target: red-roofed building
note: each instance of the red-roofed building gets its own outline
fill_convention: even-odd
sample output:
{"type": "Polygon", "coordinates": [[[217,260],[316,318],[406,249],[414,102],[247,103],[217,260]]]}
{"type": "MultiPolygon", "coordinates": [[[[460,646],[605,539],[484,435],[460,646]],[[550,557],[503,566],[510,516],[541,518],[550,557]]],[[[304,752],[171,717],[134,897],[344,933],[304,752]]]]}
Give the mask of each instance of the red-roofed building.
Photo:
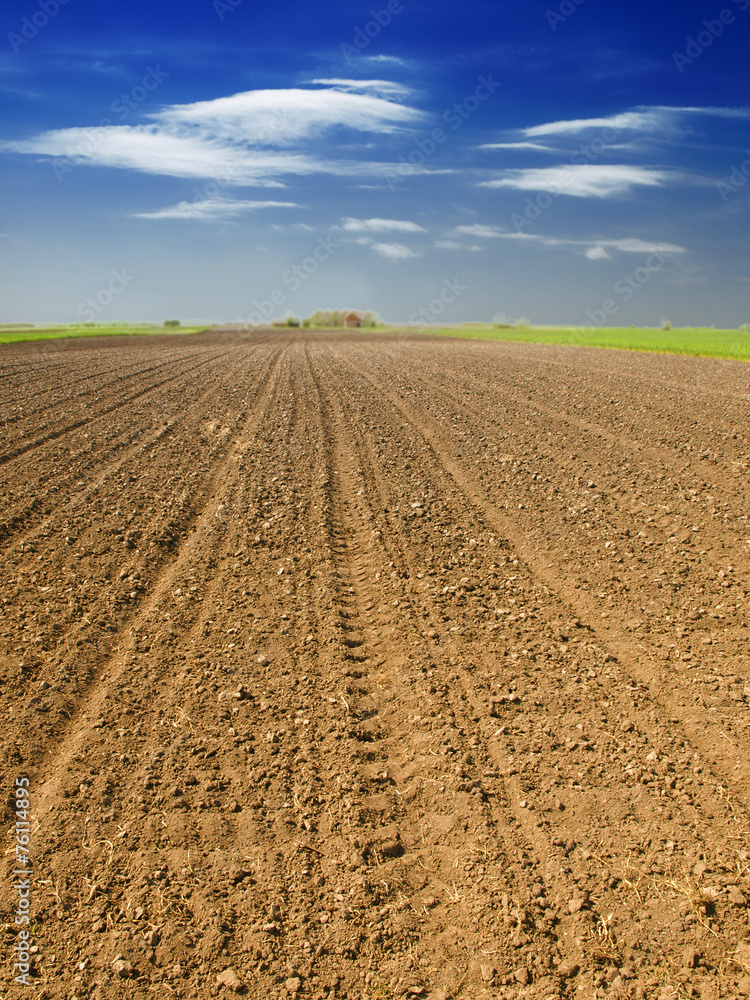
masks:
{"type": "Polygon", "coordinates": [[[348,328],[360,328],[363,324],[362,317],[355,312],[351,312],[344,318],[344,325],[348,328]]]}

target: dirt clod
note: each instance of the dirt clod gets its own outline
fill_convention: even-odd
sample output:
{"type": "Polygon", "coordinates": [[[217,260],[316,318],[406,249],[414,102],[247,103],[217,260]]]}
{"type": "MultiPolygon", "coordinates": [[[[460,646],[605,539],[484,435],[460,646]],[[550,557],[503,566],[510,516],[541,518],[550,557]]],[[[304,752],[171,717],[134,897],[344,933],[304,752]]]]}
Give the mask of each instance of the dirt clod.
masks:
{"type": "Polygon", "coordinates": [[[698,967],[701,956],[699,951],[689,946],[684,952],[682,964],[685,969],[694,969],[698,967]]]}
{"type": "Polygon", "coordinates": [[[228,967],[216,976],[216,980],[219,985],[225,986],[235,992],[239,993],[243,992],[245,988],[243,983],[237,974],[234,968],[228,967]]]}
{"type": "Polygon", "coordinates": [[[131,978],[136,974],[133,965],[121,955],[119,955],[112,961],[112,970],[115,976],[124,979],[131,978]]]}
{"type": "Polygon", "coordinates": [[[734,959],[746,972],[750,973],[750,941],[743,941],[738,944],[734,954],[734,959]]]}
{"type": "Polygon", "coordinates": [[[578,974],[580,967],[578,963],[572,958],[567,958],[560,962],[557,968],[557,973],[563,978],[573,978],[578,974]]]}

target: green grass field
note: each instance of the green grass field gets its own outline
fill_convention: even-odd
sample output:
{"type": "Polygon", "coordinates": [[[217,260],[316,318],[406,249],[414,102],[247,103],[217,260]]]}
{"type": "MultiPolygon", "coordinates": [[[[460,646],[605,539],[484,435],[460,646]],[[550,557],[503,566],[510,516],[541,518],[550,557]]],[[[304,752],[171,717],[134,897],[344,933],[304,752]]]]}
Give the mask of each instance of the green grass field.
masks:
{"type": "MultiPolygon", "coordinates": [[[[630,327],[622,328],[554,327],[535,326],[499,328],[491,324],[465,324],[460,326],[439,328],[409,328],[414,332],[450,337],[529,343],[542,343],[721,358],[750,361],[750,334],[739,330],[704,328],[677,328],[669,330],[630,327]]],[[[73,325],[52,327],[0,328],[0,344],[63,338],[179,334],[201,333],[207,326],[168,327],[143,324],[103,324],[95,326],[73,325]]],[[[392,326],[385,328],[397,331],[404,328],[392,326]]]]}
{"type": "Polygon", "coordinates": [[[638,328],[536,327],[498,328],[487,323],[455,327],[435,328],[423,328],[423,332],[444,336],[529,343],[545,343],[637,351],[700,356],[750,361],[750,334],[737,330],[725,330],[709,328],[682,328],[665,331],[660,329],[638,328]]]}
{"type": "Polygon", "coordinates": [[[182,334],[198,333],[208,328],[204,326],[186,327],[170,327],[142,324],[121,324],[89,326],[72,324],[58,327],[28,327],[16,329],[0,327],[0,344],[9,343],[79,337],[96,337],[129,335],[182,334]]]}

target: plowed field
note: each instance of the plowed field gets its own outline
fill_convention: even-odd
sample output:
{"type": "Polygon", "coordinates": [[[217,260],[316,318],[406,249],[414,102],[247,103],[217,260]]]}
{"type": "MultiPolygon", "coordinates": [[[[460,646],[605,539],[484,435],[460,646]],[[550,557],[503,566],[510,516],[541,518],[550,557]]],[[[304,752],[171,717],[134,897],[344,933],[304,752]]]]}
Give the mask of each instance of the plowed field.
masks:
{"type": "Polygon", "coordinates": [[[204,998],[242,993],[257,998],[734,997],[750,995],[750,521],[750,368],[744,363],[542,346],[356,334],[216,331],[200,336],[15,345],[0,349],[0,576],[4,859],[0,900],[5,928],[0,996],[33,995],[12,980],[18,894],[14,881],[15,778],[30,776],[34,996],[41,998],[204,998]]]}

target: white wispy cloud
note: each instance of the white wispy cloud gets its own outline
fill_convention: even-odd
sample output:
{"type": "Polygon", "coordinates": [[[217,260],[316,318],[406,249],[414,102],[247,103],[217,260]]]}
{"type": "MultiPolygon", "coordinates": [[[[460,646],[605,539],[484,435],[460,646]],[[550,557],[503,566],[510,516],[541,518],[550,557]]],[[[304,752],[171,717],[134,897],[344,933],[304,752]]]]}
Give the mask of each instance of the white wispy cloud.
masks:
{"type": "Polygon", "coordinates": [[[505,231],[501,229],[481,224],[474,224],[470,225],[460,225],[455,228],[455,232],[459,234],[477,237],[487,239],[499,238],[507,235],[505,231]]]}
{"type": "Polygon", "coordinates": [[[326,79],[315,79],[308,81],[311,85],[326,86],[345,91],[371,91],[386,98],[397,98],[402,99],[410,95],[413,91],[410,87],[396,82],[376,79],[360,80],[341,78],[328,78],[326,79]]]}
{"type": "MultiPolygon", "coordinates": [[[[210,178],[230,186],[280,186],[282,176],[324,173],[355,178],[369,176],[388,177],[399,165],[356,158],[356,145],[347,144],[345,159],[322,159],[305,146],[314,141],[319,149],[321,134],[337,129],[377,135],[391,134],[418,125],[424,114],[401,103],[371,95],[329,90],[288,89],[252,91],[214,100],[171,106],[149,116],[151,124],[49,130],[28,139],[0,143],[2,151],[63,158],[77,164],[133,170],[150,174],[186,178],[210,178]]],[[[414,172],[431,172],[427,166],[414,172]]]]}
{"type": "Polygon", "coordinates": [[[560,150],[544,144],[526,141],[518,141],[516,142],[506,142],[482,144],[479,148],[490,150],[527,150],[554,153],[559,153],[560,150]]]}
{"type": "Polygon", "coordinates": [[[427,232],[424,228],[415,223],[407,221],[377,218],[367,219],[359,219],[347,217],[343,219],[342,229],[351,232],[385,232],[390,231],[399,232],[422,233],[427,232]]]}
{"type": "Polygon", "coordinates": [[[458,235],[468,235],[485,239],[496,239],[524,241],[541,245],[548,248],[571,247],[585,247],[584,255],[592,260],[610,259],[609,249],[627,253],[648,254],[658,252],[669,254],[685,253],[687,248],[664,241],[650,241],[632,237],[608,239],[579,239],[559,237],[552,237],[536,234],[506,230],[500,227],[477,224],[456,226],[453,232],[458,235]]]}
{"type": "Polygon", "coordinates": [[[321,131],[341,127],[357,131],[384,134],[417,124],[424,117],[421,112],[399,103],[368,95],[345,92],[337,89],[312,89],[291,88],[283,90],[261,90],[239,93],[228,97],[182,105],[174,105],[149,116],[163,126],[197,131],[204,135],[255,146],[262,145],[280,146],[298,143],[302,139],[319,138],[321,131]]]}
{"type": "Polygon", "coordinates": [[[633,253],[649,253],[659,251],[673,253],[679,253],[686,252],[684,247],[669,243],[663,242],[647,241],[635,238],[625,238],[596,242],[602,245],[624,252],[633,253]]]}
{"type": "Polygon", "coordinates": [[[482,183],[478,186],[493,188],[508,188],[527,191],[540,191],[583,198],[606,198],[626,194],[638,186],[660,187],[676,175],[660,169],[623,164],[592,164],[574,165],[570,164],[544,168],[513,169],[505,171],[502,177],[482,183]]]}
{"type": "Polygon", "coordinates": [[[275,223],[271,224],[271,229],[278,232],[295,232],[312,233],[316,231],[314,227],[304,223],[296,223],[285,225],[275,223]]]}
{"type": "Polygon", "coordinates": [[[0,148],[17,152],[64,158],[75,163],[134,170],[154,175],[190,178],[213,178],[228,184],[243,185],[266,184],[280,174],[310,174],[324,168],[314,157],[301,153],[248,150],[199,135],[179,135],[151,126],[109,126],[97,128],[76,128],[48,131],[30,139],[3,143],[0,148]]]}
{"type": "Polygon", "coordinates": [[[480,252],[485,249],[480,245],[463,243],[453,240],[437,240],[434,245],[437,249],[456,251],[480,252]]]}
{"type": "Polygon", "coordinates": [[[713,106],[697,107],[686,107],[682,108],[678,107],[663,106],[662,110],[669,112],[680,112],[688,114],[695,114],[728,119],[750,119],[750,107],[745,106],[735,107],[717,107],[713,106]]]}
{"type": "Polygon", "coordinates": [[[584,255],[590,260],[596,261],[597,260],[608,260],[612,259],[605,247],[598,245],[599,246],[589,247],[584,251],[584,255]]]}
{"type": "Polygon", "coordinates": [[[409,61],[393,55],[377,54],[378,55],[364,56],[360,56],[360,61],[381,64],[385,63],[395,65],[402,67],[406,67],[410,65],[409,61]]]}
{"type": "Polygon", "coordinates": [[[422,256],[408,247],[398,243],[373,243],[372,250],[381,256],[392,261],[399,261],[422,256]]]}
{"type": "Polygon", "coordinates": [[[554,121],[524,128],[521,133],[528,138],[555,135],[576,135],[587,131],[612,129],[618,132],[627,131],[650,133],[665,133],[677,128],[681,120],[696,115],[708,117],[741,119],[750,117],[750,107],[707,107],[655,105],[653,106],[639,106],[624,112],[602,117],[554,121]]]}
{"type": "Polygon", "coordinates": [[[628,130],[653,131],[663,126],[664,116],[662,109],[654,108],[653,109],[635,110],[604,117],[555,121],[525,128],[521,131],[526,137],[535,137],[553,135],[578,134],[585,131],[595,129],[601,130],[608,129],[619,131],[628,130]]]}
{"type": "Polygon", "coordinates": [[[175,205],[167,208],[149,212],[134,213],[133,217],[138,218],[155,220],[164,219],[179,219],[203,221],[214,221],[241,216],[249,212],[271,208],[294,208],[299,207],[296,203],[290,202],[234,200],[224,199],[207,199],[193,202],[182,201],[175,205]]]}

